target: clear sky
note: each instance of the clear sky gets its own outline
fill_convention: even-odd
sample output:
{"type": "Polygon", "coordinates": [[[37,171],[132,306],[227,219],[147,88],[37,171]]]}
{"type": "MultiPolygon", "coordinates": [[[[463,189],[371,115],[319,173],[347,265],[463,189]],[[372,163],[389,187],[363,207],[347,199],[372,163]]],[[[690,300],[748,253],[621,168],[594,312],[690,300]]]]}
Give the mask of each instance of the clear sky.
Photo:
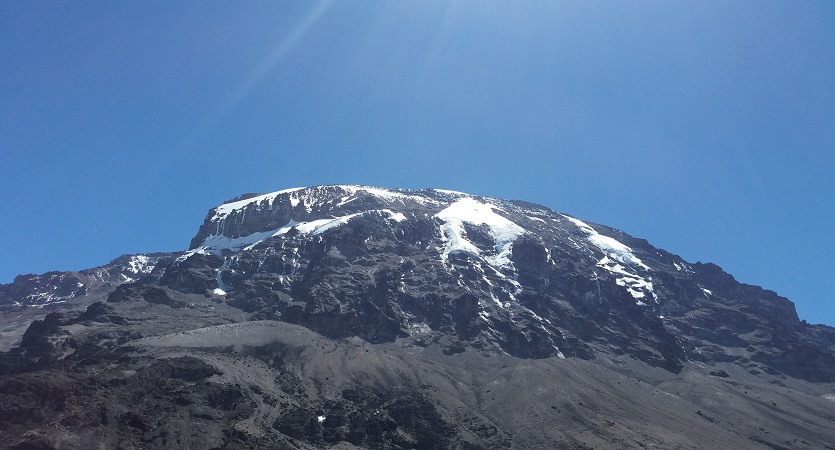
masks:
{"type": "Polygon", "coordinates": [[[795,301],[801,319],[835,326],[835,67],[835,3],[831,1],[466,1],[107,1],[0,1],[0,283],[9,283],[17,274],[80,269],[101,265],[122,254],[186,249],[209,208],[240,194],[311,185],[345,183],[408,188],[436,187],[539,203],[580,218],[616,227],[692,261],[714,261],[742,282],[764,286],[795,301]]]}

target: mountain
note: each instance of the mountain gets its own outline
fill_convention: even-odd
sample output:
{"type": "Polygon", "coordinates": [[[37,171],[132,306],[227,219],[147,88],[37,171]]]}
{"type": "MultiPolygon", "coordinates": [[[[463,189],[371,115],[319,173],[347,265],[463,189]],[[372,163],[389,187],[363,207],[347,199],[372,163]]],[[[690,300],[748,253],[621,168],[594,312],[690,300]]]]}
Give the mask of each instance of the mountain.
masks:
{"type": "Polygon", "coordinates": [[[434,189],[417,191],[341,185],[291,189],[264,195],[246,194],[210,210],[186,252],[123,256],[101,267],[78,272],[20,276],[0,290],[0,447],[25,448],[449,448],[835,448],[835,329],[798,320],[793,303],[771,291],[740,283],[713,263],[690,263],[639,238],[536,205],[434,189]]]}

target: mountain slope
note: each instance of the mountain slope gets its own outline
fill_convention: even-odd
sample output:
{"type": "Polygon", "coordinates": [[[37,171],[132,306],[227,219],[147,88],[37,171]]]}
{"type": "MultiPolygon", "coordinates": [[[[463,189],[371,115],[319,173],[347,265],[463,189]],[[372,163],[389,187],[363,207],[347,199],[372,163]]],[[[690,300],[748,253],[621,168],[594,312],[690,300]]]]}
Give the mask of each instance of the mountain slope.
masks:
{"type": "Polygon", "coordinates": [[[593,446],[695,448],[712,441],[714,448],[817,448],[833,439],[833,383],[835,379],[835,329],[799,322],[792,303],[773,292],[739,283],[714,264],[691,263],[622,232],[530,204],[439,190],[414,191],[356,186],[321,186],[239,197],[211,210],[186,252],[121,257],[107,266],[77,273],[23,276],[0,288],[5,354],[0,355],[0,391],[18,412],[0,419],[6,442],[72,448],[104,433],[114,446],[175,447],[189,441],[197,446],[355,446],[380,448],[549,448],[593,446]],[[44,395],[21,396],[11,386],[46,383],[44,395]],[[68,419],[73,424],[57,435],[36,424],[68,419]],[[157,393],[151,405],[138,406],[138,386],[157,393]],[[92,393],[78,387],[99,379],[98,372],[111,384],[92,393]],[[94,400],[105,410],[89,411],[80,405],[94,400]],[[30,405],[49,410],[39,422],[30,405]],[[25,330],[31,318],[54,311],[25,330]]]}

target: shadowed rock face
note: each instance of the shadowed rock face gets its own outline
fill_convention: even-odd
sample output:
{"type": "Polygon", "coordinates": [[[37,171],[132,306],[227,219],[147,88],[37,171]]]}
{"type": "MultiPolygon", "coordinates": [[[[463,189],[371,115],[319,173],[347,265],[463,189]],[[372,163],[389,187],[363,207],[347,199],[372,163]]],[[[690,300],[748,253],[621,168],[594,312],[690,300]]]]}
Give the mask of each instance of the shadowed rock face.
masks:
{"type": "Polygon", "coordinates": [[[90,442],[110,442],[112,447],[181,448],[186,441],[196,448],[270,446],[325,447],[339,443],[364,448],[584,448],[618,441],[623,448],[650,441],[655,427],[674,430],[651,439],[668,448],[697,448],[701,434],[727,440],[715,448],[777,444],[772,434],[720,425],[740,419],[780,421],[781,443],[795,449],[832,439],[828,393],[835,378],[835,329],[799,322],[792,302],[760,287],[741,284],[714,264],[691,263],[612,228],[584,222],[537,205],[436,190],[411,191],[352,186],[324,186],[240,197],[211,210],[186,253],[123,256],[107,265],[81,272],[23,276],[0,288],[0,302],[10,350],[0,354],[0,395],[14,407],[0,417],[3,445],[24,448],[82,448],[90,442]],[[623,410],[650,411],[665,403],[634,389],[643,382],[680,402],[665,406],[670,422],[649,414],[642,425],[619,419],[623,410]],[[702,385],[751,407],[740,413],[698,402],[702,385]],[[524,421],[497,404],[514,404],[535,391],[546,397],[517,406],[530,413],[524,421]],[[530,429],[543,416],[562,424],[564,431],[530,429]],[[822,402],[804,409],[794,404],[795,390],[822,402]],[[73,432],[47,431],[46,425],[57,420],[72,424],[73,432]],[[724,430],[719,435],[689,424],[694,419],[724,430]],[[550,397],[551,383],[564,384],[566,398],[550,397]],[[582,428],[597,430],[603,441],[583,437],[582,428]],[[803,417],[807,424],[791,431],[792,417],[803,417]],[[582,401],[582,392],[599,392],[582,401]]]}

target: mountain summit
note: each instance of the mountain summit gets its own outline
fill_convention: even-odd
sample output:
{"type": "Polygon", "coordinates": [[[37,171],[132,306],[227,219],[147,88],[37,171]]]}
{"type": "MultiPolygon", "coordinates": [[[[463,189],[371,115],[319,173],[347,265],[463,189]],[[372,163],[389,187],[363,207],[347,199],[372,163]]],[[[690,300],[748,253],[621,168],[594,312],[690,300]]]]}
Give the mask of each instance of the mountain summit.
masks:
{"type": "Polygon", "coordinates": [[[436,189],[408,190],[340,185],[290,189],[263,195],[247,194],[211,209],[186,252],[122,256],[107,265],[79,272],[21,276],[0,288],[4,330],[0,358],[0,402],[15,406],[0,416],[3,445],[24,448],[83,448],[95,438],[113,448],[253,448],[573,448],[658,446],[668,448],[816,448],[835,439],[835,328],[799,322],[793,303],[771,291],[739,283],[715,264],[692,263],[622,232],[532,204],[436,189]]]}

